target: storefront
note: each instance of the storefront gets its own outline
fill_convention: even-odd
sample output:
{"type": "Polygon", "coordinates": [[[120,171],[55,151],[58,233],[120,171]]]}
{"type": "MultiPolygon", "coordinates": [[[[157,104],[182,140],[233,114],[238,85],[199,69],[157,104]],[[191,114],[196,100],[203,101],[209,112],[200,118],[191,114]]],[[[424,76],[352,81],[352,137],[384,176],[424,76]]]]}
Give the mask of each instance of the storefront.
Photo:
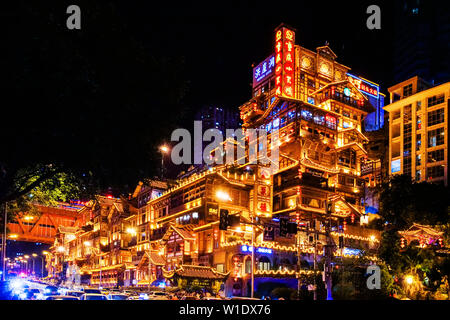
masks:
{"type": "Polygon", "coordinates": [[[197,291],[209,292],[215,294],[222,290],[223,284],[226,280],[229,274],[230,273],[222,273],[211,267],[191,265],[182,265],[171,271],[163,269],[163,274],[165,279],[169,280],[172,286],[191,292],[197,291]]]}

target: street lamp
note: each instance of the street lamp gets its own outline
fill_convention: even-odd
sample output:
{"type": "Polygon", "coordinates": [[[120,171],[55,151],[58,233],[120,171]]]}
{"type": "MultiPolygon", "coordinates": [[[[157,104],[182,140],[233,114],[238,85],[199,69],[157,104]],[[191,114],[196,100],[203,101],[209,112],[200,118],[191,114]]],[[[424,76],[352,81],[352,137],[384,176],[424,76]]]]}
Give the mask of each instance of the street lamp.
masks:
{"type": "MultiPolygon", "coordinates": [[[[44,257],[42,256],[37,255],[39,254],[33,253],[32,256],[35,257],[39,257],[41,260],[41,269],[40,274],[41,278],[43,278],[44,262],[44,257]]],[[[45,251],[41,252],[44,254],[45,251]]]]}
{"type": "Polygon", "coordinates": [[[26,264],[25,272],[27,275],[28,277],[29,262],[29,257],[30,259],[29,255],[24,255],[24,257],[26,264]]]}
{"type": "MultiPolygon", "coordinates": [[[[49,255],[51,257],[51,253],[47,251],[43,250],[45,251],[42,251],[42,253],[45,257],[45,259],[46,261],[50,259],[49,257],[48,259],[49,255]]],[[[50,269],[51,265],[51,261],[49,261],[46,265],[46,266],[48,265],[49,266],[47,270],[48,270],[47,273],[48,276],[50,269]]],[[[53,277],[53,272],[52,275],[53,277]]]]}
{"type": "Polygon", "coordinates": [[[2,281],[5,281],[6,279],[6,267],[5,262],[6,254],[7,230],[7,202],[5,202],[4,209],[4,219],[3,217],[4,227],[2,241],[2,281]]]}
{"type": "Polygon", "coordinates": [[[161,153],[161,179],[163,179],[164,173],[164,155],[168,153],[170,149],[165,145],[163,145],[159,147],[159,149],[161,153]]]}
{"type": "Polygon", "coordinates": [[[409,275],[408,274],[405,278],[405,282],[409,285],[413,284],[414,280],[413,276],[409,275]]]}
{"type": "Polygon", "coordinates": [[[32,253],[31,257],[30,257],[32,261],[32,275],[36,274],[35,273],[35,259],[33,258],[37,257],[37,254],[33,253],[32,253]]]}

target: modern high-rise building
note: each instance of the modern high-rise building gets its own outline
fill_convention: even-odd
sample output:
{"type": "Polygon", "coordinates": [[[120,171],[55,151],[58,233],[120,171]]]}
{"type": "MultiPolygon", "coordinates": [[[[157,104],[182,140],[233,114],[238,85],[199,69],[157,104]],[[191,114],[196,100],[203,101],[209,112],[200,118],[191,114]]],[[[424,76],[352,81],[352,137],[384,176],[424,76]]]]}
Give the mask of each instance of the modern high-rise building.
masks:
{"type": "Polygon", "coordinates": [[[201,120],[202,124],[203,130],[211,129],[213,128],[218,129],[225,134],[227,129],[235,129],[240,127],[240,121],[238,112],[226,108],[215,106],[208,106],[202,108],[196,113],[195,120],[201,120]]]}
{"type": "Polygon", "coordinates": [[[445,1],[405,0],[394,1],[395,17],[393,52],[393,80],[397,83],[416,75],[434,84],[442,84],[450,79],[450,29],[448,21],[450,20],[450,14],[449,10],[444,8],[445,1]]]}
{"type": "Polygon", "coordinates": [[[391,103],[384,108],[389,114],[389,174],[408,174],[416,181],[427,181],[448,184],[448,141],[449,135],[448,128],[449,120],[448,116],[449,108],[450,82],[432,87],[417,76],[392,86],[389,90],[391,103]]]}
{"type": "Polygon", "coordinates": [[[382,92],[381,94],[379,85],[368,80],[360,77],[355,76],[349,73],[347,73],[348,78],[368,100],[371,105],[376,109],[367,115],[364,120],[364,132],[375,131],[383,128],[384,124],[384,102],[385,96],[382,92]]]}

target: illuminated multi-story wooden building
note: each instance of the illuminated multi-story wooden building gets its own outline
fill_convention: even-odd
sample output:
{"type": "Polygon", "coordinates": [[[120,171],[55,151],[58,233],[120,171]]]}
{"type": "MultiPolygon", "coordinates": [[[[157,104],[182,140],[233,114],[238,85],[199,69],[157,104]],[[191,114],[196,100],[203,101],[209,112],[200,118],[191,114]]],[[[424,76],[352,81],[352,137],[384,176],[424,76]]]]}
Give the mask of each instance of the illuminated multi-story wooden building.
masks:
{"type": "Polygon", "coordinates": [[[110,287],[134,285],[132,281],[135,277],[135,272],[138,262],[133,255],[136,251],[137,238],[138,238],[137,219],[142,217],[141,208],[153,197],[158,195],[167,188],[167,183],[150,180],[144,183],[140,182],[130,199],[120,198],[114,198],[110,196],[98,196],[93,200],[89,201],[76,215],[85,222],[82,226],[72,227],[59,227],[52,247],[46,258],[49,275],[56,279],[64,281],[68,279],[67,274],[74,271],[81,274],[81,279],[84,284],[88,283],[95,286],[110,287]]]}
{"type": "MultiPolygon", "coordinates": [[[[299,280],[314,274],[323,272],[316,267],[324,255],[324,247],[331,242],[338,246],[332,255],[351,258],[363,251],[372,258],[380,239],[379,232],[365,228],[368,218],[364,210],[364,181],[361,176],[361,165],[367,161],[366,144],[368,140],[362,132],[362,123],[367,115],[374,110],[363,90],[375,95],[378,88],[358,84],[346,74],[351,69],[337,62],[337,57],[327,45],[312,51],[295,44],[295,31],[283,26],[275,31],[275,52],[253,69],[253,92],[251,100],[239,107],[244,130],[259,129],[265,131],[267,138],[267,149],[274,166],[251,162],[217,165],[205,171],[193,173],[159,195],[151,196],[146,200],[134,204],[143,192],[139,190],[133,195],[127,215],[119,215],[122,234],[128,234],[126,248],[130,255],[125,255],[114,263],[130,263],[123,272],[123,285],[145,285],[171,282],[173,285],[202,286],[219,290],[221,281],[226,295],[250,295],[253,268],[255,291],[262,282],[280,282],[296,288],[299,280]],[[279,147],[279,159],[272,160],[272,150],[279,147]],[[224,228],[221,219],[228,214],[230,225],[224,228]],[[330,226],[326,236],[325,225],[330,226]]],[[[112,269],[115,265],[110,257],[108,262],[112,269]]],[[[110,229],[109,246],[113,242],[110,229]]],[[[249,149],[245,158],[249,160],[249,149]]]]}

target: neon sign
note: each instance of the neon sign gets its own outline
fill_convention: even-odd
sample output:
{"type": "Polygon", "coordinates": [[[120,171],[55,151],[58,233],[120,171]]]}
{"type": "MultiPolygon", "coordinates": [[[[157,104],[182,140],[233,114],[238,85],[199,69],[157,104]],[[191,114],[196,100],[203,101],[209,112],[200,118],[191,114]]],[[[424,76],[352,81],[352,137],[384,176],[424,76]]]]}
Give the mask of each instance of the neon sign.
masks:
{"type": "Polygon", "coordinates": [[[347,73],[348,78],[350,82],[354,85],[361,91],[376,98],[378,98],[379,94],[379,86],[363,79],[353,75],[347,73]]]}
{"type": "Polygon", "coordinates": [[[275,66],[275,55],[271,55],[262,62],[255,67],[253,69],[253,88],[255,87],[264,80],[268,78],[269,76],[273,74],[275,66]]]}
{"type": "Polygon", "coordinates": [[[294,96],[294,54],[295,36],[295,32],[289,29],[282,27],[276,31],[275,42],[275,95],[293,98],[294,96]]]}
{"type": "Polygon", "coordinates": [[[343,250],[343,255],[350,255],[355,256],[360,254],[361,252],[361,250],[352,248],[345,247],[343,250]]]}
{"type": "MultiPolygon", "coordinates": [[[[273,250],[269,248],[259,247],[256,250],[257,253],[272,254],[273,250]]],[[[253,251],[253,247],[252,246],[242,245],[241,247],[241,251],[244,252],[251,252],[253,251]]]]}

